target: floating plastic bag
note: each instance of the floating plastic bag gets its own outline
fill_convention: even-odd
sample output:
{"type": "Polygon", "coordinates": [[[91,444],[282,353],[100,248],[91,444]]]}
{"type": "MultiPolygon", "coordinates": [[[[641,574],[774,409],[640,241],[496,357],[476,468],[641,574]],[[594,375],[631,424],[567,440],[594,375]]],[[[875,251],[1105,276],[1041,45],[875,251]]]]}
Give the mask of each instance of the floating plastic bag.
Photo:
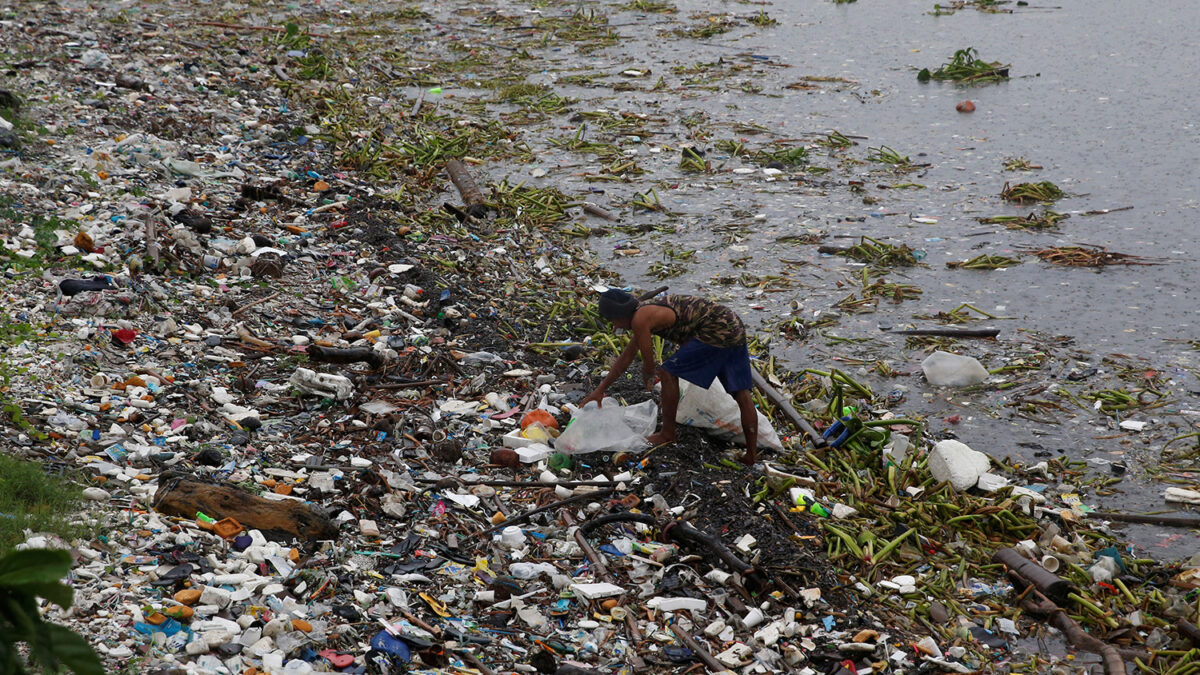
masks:
{"type": "MultiPolygon", "coordinates": [[[[677,423],[707,430],[713,435],[745,446],[745,438],[741,428],[740,410],[736,401],[724,389],[719,380],[714,380],[710,388],[705,389],[680,379],[680,400],[676,416],[677,423]]],[[[782,450],[782,444],[770,422],[762,413],[758,411],[758,449],[769,448],[778,451],[782,450]]]]}
{"type": "Polygon", "coordinates": [[[618,451],[639,452],[650,446],[645,437],[654,432],[658,411],[656,404],[652,399],[632,406],[622,406],[613,399],[605,397],[602,408],[590,401],[584,408],[576,411],[570,423],[554,443],[556,449],[567,454],[583,454],[595,452],[614,452],[618,451]]]}

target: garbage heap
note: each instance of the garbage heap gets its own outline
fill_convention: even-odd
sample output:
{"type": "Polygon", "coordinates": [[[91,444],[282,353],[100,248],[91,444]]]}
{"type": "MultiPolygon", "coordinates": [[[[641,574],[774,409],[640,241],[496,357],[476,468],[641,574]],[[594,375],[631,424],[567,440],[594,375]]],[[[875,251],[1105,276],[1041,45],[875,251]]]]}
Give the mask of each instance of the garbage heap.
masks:
{"type": "MultiPolygon", "coordinates": [[[[399,189],[385,193],[353,170],[347,137],[330,138],[336,91],[312,101],[279,63],[269,68],[232,49],[209,70],[164,38],[153,22],[113,22],[127,47],[153,45],[145,54],[116,54],[117,43],[55,27],[78,17],[54,9],[17,27],[34,56],[16,68],[25,100],[1,161],[5,450],[81,476],[96,538],[66,542],[31,531],[24,546],[68,548],[76,555],[74,608],[47,614],[87,636],[113,672],[542,672],[709,671],[829,673],[1036,670],[1088,661],[1112,673],[1134,659],[1155,672],[1190,672],[1194,576],[1134,554],[1087,513],[1080,466],[1063,458],[1019,467],[928,431],[837,369],[790,375],[759,363],[763,376],[826,435],[789,434],[780,401],[758,400],[783,435],[766,465],[750,472],[724,456],[730,442],[692,431],[671,447],[567,448],[573,409],[621,345],[591,310],[595,288],[619,284],[559,227],[579,205],[556,189],[492,183],[485,204],[448,191],[446,152],[413,144],[399,189]],[[1029,636],[1051,641],[1049,653],[1030,653],[1029,636]]],[[[502,160],[522,152],[503,129],[446,119],[418,99],[412,115],[428,115],[442,138],[502,160]]],[[[286,50],[289,67],[317,68],[297,29],[281,28],[271,48],[286,50]]],[[[649,396],[627,382],[610,390],[633,407],[649,396]]]]}

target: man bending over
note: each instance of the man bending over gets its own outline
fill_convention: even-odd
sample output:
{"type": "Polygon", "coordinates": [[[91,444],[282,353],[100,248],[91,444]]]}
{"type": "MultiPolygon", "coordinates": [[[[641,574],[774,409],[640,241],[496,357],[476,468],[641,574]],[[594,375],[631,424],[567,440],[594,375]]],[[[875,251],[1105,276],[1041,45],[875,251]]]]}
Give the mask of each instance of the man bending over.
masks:
{"type": "Polygon", "coordinates": [[[656,376],[662,380],[663,423],[660,430],[647,439],[655,446],[676,440],[676,416],[679,400],[679,377],[706,390],[717,378],[738,403],[747,451],[739,460],[749,466],[756,461],[757,437],[757,413],[750,394],[753,383],[744,325],[736,313],[723,306],[702,298],[682,295],[665,295],[644,303],[623,290],[611,289],[601,295],[598,308],[600,315],[617,328],[632,329],[632,338],[601,382],[581,403],[595,401],[599,404],[608,388],[628,369],[637,353],[641,352],[643,384],[648,390],[652,389],[656,376]],[[657,335],[680,346],[670,358],[657,367],[652,346],[651,335],[657,335]]]}

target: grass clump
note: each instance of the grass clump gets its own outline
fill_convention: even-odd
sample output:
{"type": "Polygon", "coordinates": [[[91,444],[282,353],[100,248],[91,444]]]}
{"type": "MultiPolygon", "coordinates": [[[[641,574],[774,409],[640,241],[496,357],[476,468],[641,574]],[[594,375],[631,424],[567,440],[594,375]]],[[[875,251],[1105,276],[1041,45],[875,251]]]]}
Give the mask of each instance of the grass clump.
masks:
{"type": "Polygon", "coordinates": [[[751,157],[751,161],[764,166],[776,163],[785,167],[795,166],[804,163],[807,158],[807,150],[803,147],[798,147],[785,148],[771,151],[763,149],[757,152],[751,157]]]}
{"type": "Polygon", "coordinates": [[[1053,230],[1058,228],[1060,222],[1069,218],[1069,214],[1055,212],[1047,209],[1040,215],[1035,212],[1024,216],[1003,216],[983,217],[976,219],[983,224],[1002,224],[1011,229],[1038,230],[1053,230]]]}
{"type": "Polygon", "coordinates": [[[88,535],[88,528],[72,519],[82,500],[81,489],[66,479],[48,475],[38,463],[19,459],[6,455],[0,455],[0,553],[9,551],[25,539],[23,531],[27,529],[36,532],[51,532],[68,540],[88,535]]]}
{"type": "Polygon", "coordinates": [[[915,266],[920,264],[915,250],[906,245],[892,245],[864,235],[858,244],[847,248],[843,248],[832,246],[821,246],[817,251],[821,253],[843,256],[867,264],[874,270],[881,270],[885,268],[915,266]]]}
{"type": "Polygon", "coordinates": [[[890,165],[899,168],[908,168],[912,161],[906,156],[887,146],[869,148],[867,158],[870,161],[890,165]]]}
{"type": "Polygon", "coordinates": [[[673,3],[657,0],[634,0],[623,6],[623,9],[640,12],[653,13],[673,13],[678,10],[673,3]]]}
{"type": "Polygon", "coordinates": [[[932,72],[928,69],[922,69],[918,74],[918,81],[925,82],[931,80],[943,80],[966,83],[977,83],[1003,80],[1008,79],[1010,65],[993,62],[987,62],[978,58],[976,50],[969,47],[955,52],[951,59],[932,72]]]}
{"type": "Polygon", "coordinates": [[[1019,183],[1015,185],[1005,184],[1001,191],[1000,195],[1003,199],[1021,204],[1033,202],[1052,202],[1062,198],[1065,194],[1058,186],[1049,181],[1034,183],[1019,183]]]}
{"type": "Polygon", "coordinates": [[[965,261],[947,262],[946,267],[954,269],[963,269],[990,270],[1001,269],[1021,264],[1019,259],[998,255],[981,255],[965,261]]]}

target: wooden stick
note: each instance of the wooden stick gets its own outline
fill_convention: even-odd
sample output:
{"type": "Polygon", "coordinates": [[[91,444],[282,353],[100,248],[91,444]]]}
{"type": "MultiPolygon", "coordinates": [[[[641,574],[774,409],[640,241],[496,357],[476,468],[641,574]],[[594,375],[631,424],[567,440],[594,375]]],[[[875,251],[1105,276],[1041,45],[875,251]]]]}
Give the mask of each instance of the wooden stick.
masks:
{"type": "Polygon", "coordinates": [[[610,212],[589,202],[585,202],[580,206],[584,212],[601,218],[610,221],[614,221],[618,220],[617,216],[610,212]]]}
{"type": "Polygon", "coordinates": [[[269,295],[251,302],[232,312],[231,316],[236,317],[248,310],[258,305],[271,300],[278,296],[281,292],[276,292],[269,295]]]}
{"type": "Polygon", "coordinates": [[[146,246],[147,253],[157,268],[160,261],[160,248],[157,241],[156,215],[152,213],[146,213],[144,219],[146,246]]]}
{"type": "Polygon", "coordinates": [[[1116,521],[1120,522],[1152,524],[1163,526],[1194,528],[1200,528],[1200,516],[1163,514],[1159,515],[1153,514],[1134,514],[1115,512],[1092,512],[1084,514],[1090,518],[1116,521]]]}
{"type": "MultiPolygon", "coordinates": [[[[1049,623],[1060,630],[1076,648],[1101,655],[1105,675],[1127,675],[1124,660],[1117,648],[1089,634],[1063,610],[1035,589],[1031,596],[1022,601],[1022,608],[1029,612],[1049,617],[1049,623]]],[[[1021,575],[1010,569],[1009,574],[1016,581],[1023,581],[1021,575]]]]}
{"type": "Polygon", "coordinates": [[[997,328],[973,329],[934,328],[928,329],[913,329],[891,330],[881,327],[884,332],[901,335],[957,337],[966,338],[995,338],[1001,330],[997,328]]]}
{"type": "MultiPolygon", "coordinates": [[[[576,527],[574,535],[576,541],[580,546],[589,562],[600,579],[609,583],[613,583],[611,575],[601,559],[592,547],[580,529],[576,527]]],[[[625,625],[634,649],[628,656],[636,672],[645,672],[648,668],[636,650],[643,637],[632,612],[627,611],[625,617],[625,625]]],[[[564,521],[570,526],[577,525],[569,512],[563,511],[562,516],[564,521]]]]}
{"type": "Polygon", "coordinates": [[[602,499],[614,493],[615,489],[596,491],[573,496],[527,511],[488,529],[468,535],[465,539],[482,537],[514,524],[525,521],[538,514],[573,503],[588,500],[602,499]]]}
{"type": "Polygon", "coordinates": [[[795,409],[788,400],[770,385],[762,375],[752,368],[751,372],[754,383],[772,403],[780,409],[796,427],[808,435],[815,448],[825,447],[827,443],[826,439],[809,424],[795,409]]]}
{"type": "MultiPolygon", "coordinates": [[[[193,22],[193,25],[208,26],[224,28],[236,30],[255,31],[263,31],[281,33],[286,32],[286,28],[273,26],[264,26],[233,24],[221,22],[207,21],[193,22]]],[[[329,35],[309,32],[301,33],[307,37],[329,38],[329,35]]]]}
{"type": "Polygon", "coordinates": [[[486,216],[487,210],[482,194],[466,166],[459,159],[452,159],[447,162],[446,169],[452,181],[461,194],[465,207],[465,212],[469,215],[476,218],[482,218],[486,216]]]}
{"type": "MultiPolygon", "coordinates": [[[[465,485],[469,486],[478,485],[484,485],[494,487],[548,487],[561,486],[570,488],[579,487],[606,487],[613,488],[621,483],[614,481],[567,481],[557,482],[552,485],[535,481],[491,480],[493,481],[460,481],[465,485]]],[[[431,484],[439,482],[444,479],[422,478],[414,478],[414,482],[431,484]]]]}
{"type": "Polygon", "coordinates": [[[707,648],[703,646],[689,633],[675,624],[671,624],[670,628],[672,632],[682,640],[688,648],[692,650],[696,655],[705,665],[709,670],[719,673],[729,670],[711,654],[707,648]]]}

